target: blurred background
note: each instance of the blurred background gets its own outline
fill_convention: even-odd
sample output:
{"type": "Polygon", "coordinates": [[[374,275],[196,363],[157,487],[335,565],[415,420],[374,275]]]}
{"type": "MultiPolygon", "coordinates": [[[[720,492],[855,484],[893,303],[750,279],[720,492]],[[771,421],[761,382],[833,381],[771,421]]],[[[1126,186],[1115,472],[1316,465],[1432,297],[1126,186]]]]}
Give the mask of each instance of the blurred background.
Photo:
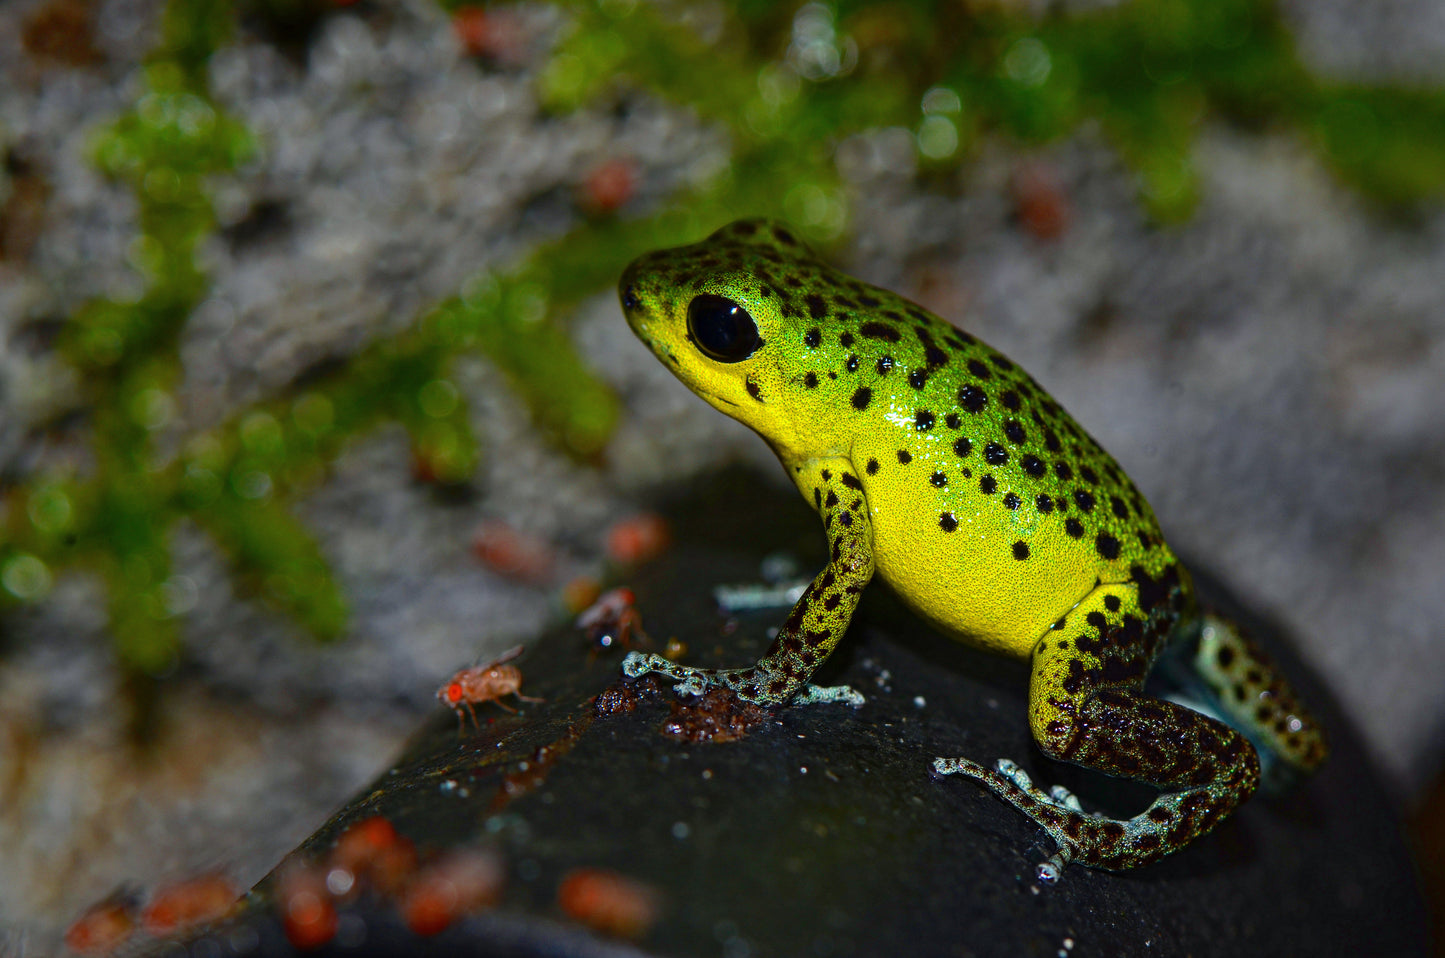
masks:
{"type": "Polygon", "coordinates": [[[86,906],[128,883],[143,889],[216,868],[248,887],[391,760],[450,673],[568,617],[666,539],[649,506],[660,486],[742,459],[766,482],[784,479],[762,442],[688,393],[628,333],[611,288],[626,261],[646,248],[692,242],[739,215],[782,216],[845,270],[911,296],[1024,364],[1116,457],[1148,495],[1175,547],[1281,623],[1359,726],[1437,884],[1445,854],[1445,206],[1445,8],[1428,0],[1290,0],[772,2],[760,0],[470,5],[421,0],[10,0],[0,6],[0,862],[0,939],[46,949],[86,906]]]}

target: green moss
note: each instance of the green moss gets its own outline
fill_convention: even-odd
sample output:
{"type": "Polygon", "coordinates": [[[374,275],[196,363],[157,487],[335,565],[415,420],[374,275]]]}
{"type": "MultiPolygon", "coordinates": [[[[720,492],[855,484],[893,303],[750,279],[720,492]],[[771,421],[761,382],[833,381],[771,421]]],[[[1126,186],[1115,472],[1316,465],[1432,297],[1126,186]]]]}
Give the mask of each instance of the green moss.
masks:
{"type": "Polygon", "coordinates": [[[1323,146],[1327,161],[1350,184],[1385,204],[1407,203],[1445,193],[1445,97],[1440,90],[1344,87],[1320,81],[1304,69],[1274,5],[1260,0],[1148,0],[1075,15],[1055,13],[1039,18],[1003,5],[842,1],[834,6],[817,43],[857,52],[854,69],[811,82],[786,71],[783,84],[770,72],[791,42],[797,48],[796,7],[734,0],[732,21],[720,40],[707,45],[685,24],[670,22],[664,8],[642,5],[573,3],[574,25],[544,77],[543,90],[555,107],[567,110],[619,85],[639,84],[727,125],[743,152],[760,143],[790,147],[818,176],[838,138],[874,127],[919,125],[924,92],[940,84],[958,95],[960,110],[951,118],[960,148],[929,164],[946,169],[968,161],[980,135],[1003,135],[1026,147],[1068,137],[1087,123],[1098,123],[1140,175],[1143,201],[1163,220],[1187,216],[1198,196],[1190,159],[1195,135],[1206,120],[1295,128],[1323,146]]]}
{"type": "MultiPolygon", "coordinates": [[[[134,264],[145,284],[138,298],[94,301],[70,318],[61,353],[80,373],[94,462],[86,474],[33,476],[8,493],[0,533],[0,604],[42,597],[59,569],[88,567],[105,581],[115,649],[132,671],[160,671],[177,653],[176,618],[189,602],[171,566],[171,534],[178,520],[190,519],[223,546],[241,587],[274,603],[317,638],[337,637],[345,630],[345,602],[314,539],[289,511],[297,495],[325,480],[327,465],[349,442],[386,421],[400,421],[411,435],[417,473],[443,483],[466,481],[480,456],[464,402],[447,376],[457,356],[484,354],[528,406],[538,427],[560,447],[588,460],[602,452],[618,418],[618,401],[573,349],[564,320],[579,300],[611,287],[626,262],[645,249],[688,242],[737,215],[786,215],[819,244],[835,243],[847,229],[847,191],[833,163],[834,147],[848,135],[894,126],[916,132],[921,172],[937,178],[968,163],[984,140],[999,137],[1027,150],[1094,127],[1103,131],[1138,175],[1142,202],[1162,221],[1185,218],[1199,198],[1191,157],[1200,126],[1212,120],[1251,130],[1295,130],[1347,183],[1386,205],[1403,205],[1445,193],[1445,95],[1439,90],[1331,83],[1308,74],[1274,5],[1260,0],[1140,0],[1076,15],[1033,16],[1008,4],[848,0],[829,6],[738,0],[708,9],[719,21],[700,28],[699,7],[614,0],[565,3],[570,22],[540,74],[539,93],[548,110],[561,113],[650,91],[722,127],[732,143],[728,166],[659,209],[579,216],[579,226],[509,270],[476,277],[400,334],[377,341],[331,372],[234,415],[219,427],[186,438],[178,455],[163,458],[152,438],[173,412],[180,330],[209,287],[195,254],[215,226],[206,181],[231,170],[258,145],[208,97],[206,69],[210,54],[229,36],[233,5],[212,0],[170,0],[142,95],[93,145],[96,166],[133,189],[140,205],[134,264]]],[[[283,23],[312,22],[327,10],[315,0],[253,0],[250,9],[283,23]]],[[[450,11],[470,4],[439,0],[450,11]]]]}
{"type": "Polygon", "coordinates": [[[76,367],[90,421],[94,467],[88,480],[44,478],[40,488],[21,498],[29,507],[11,512],[1,553],[21,555],[48,568],[82,564],[100,573],[106,585],[112,631],[120,657],[132,668],[154,671],[167,665],[179,643],[166,592],[171,587],[170,532],[176,518],[173,483],[151,440],[174,406],[170,395],[180,374],[177,340],[187,318],[205,294],[208,282],[196,264],[197,247],[214,226],[204,179],[233,168],[253,147],[245,131],[208,101],[203,68],[210,51],[225,35],[230,13],[208,2],[176,2],[167,7],[161,46],[145,68],[145,92],[132,110],[105,130],[93,147],[95,162],[107,174],[130,185],[139,199],[139,234],[132,259],[146,286],[138,299],[93,301],[71,319],[61,341],[62,355],[76,367]],[[47,497],[53,514],[48,521],[36,521],[47,497]],[[65,522],[54,520],[62,500],[65,522]]]}

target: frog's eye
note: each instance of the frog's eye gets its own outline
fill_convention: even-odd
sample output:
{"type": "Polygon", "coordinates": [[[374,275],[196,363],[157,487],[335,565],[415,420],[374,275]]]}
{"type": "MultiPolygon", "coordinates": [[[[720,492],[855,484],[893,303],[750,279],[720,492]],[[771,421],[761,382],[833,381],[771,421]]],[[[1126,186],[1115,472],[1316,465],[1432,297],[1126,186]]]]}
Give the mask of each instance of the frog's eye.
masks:
{"type": "Polygon", "coordinates": [[[731,299],[711,294],[703,294],[695,297],[688,306],[688,330],[691,339],[706,356],[720,362],[733,363],[748,358],[763,344],[755,323],[747,311],[731,299]]]}

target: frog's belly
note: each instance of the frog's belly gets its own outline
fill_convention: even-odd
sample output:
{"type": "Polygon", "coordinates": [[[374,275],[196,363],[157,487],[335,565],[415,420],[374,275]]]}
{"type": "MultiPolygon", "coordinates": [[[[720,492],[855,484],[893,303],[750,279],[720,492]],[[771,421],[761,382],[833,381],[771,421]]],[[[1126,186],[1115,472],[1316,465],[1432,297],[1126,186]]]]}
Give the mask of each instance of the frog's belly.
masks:
{"type": "Polygon", "coordinates": [[[913,609],[956,639],[1000,653],[1026,659],[1049,626],[1086,596],[1098,580],[1091,554],[1063,536],[1021,536],[1020,530],[993,519],[1001,510],[956,512],[957,526],[951,533],[940,529],[938,513],[873,507],[871,511],[876,572],[913,609]],[[1014,542],[1029,544],[1029,558],[1015,559],[1014,542]]]}

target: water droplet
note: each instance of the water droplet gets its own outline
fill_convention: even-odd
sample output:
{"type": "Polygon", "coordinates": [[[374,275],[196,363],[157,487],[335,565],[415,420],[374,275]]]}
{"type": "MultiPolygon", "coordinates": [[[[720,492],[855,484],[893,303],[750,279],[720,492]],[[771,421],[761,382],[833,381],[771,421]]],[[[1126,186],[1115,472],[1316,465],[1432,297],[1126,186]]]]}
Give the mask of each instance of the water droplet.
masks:
{"type": "Polygon", "coordinates": [[[30,554],[20,553],[9,558],[0,569],[0,584],[13,595],[23,600],[33,600],[39,598],[49,591],[53,580],[48,566],[40,559],[30,554]]]}
{"type": "Polygon", "coordinates": [[[1015,42],[1005,55],[1003,63],[1005,74],[1011,79],[1027,87],[1038,87],[1048,80],[1052,66],[1051,57],[1047,47],[1037,38],[1024,38],[1015,42]]]}

